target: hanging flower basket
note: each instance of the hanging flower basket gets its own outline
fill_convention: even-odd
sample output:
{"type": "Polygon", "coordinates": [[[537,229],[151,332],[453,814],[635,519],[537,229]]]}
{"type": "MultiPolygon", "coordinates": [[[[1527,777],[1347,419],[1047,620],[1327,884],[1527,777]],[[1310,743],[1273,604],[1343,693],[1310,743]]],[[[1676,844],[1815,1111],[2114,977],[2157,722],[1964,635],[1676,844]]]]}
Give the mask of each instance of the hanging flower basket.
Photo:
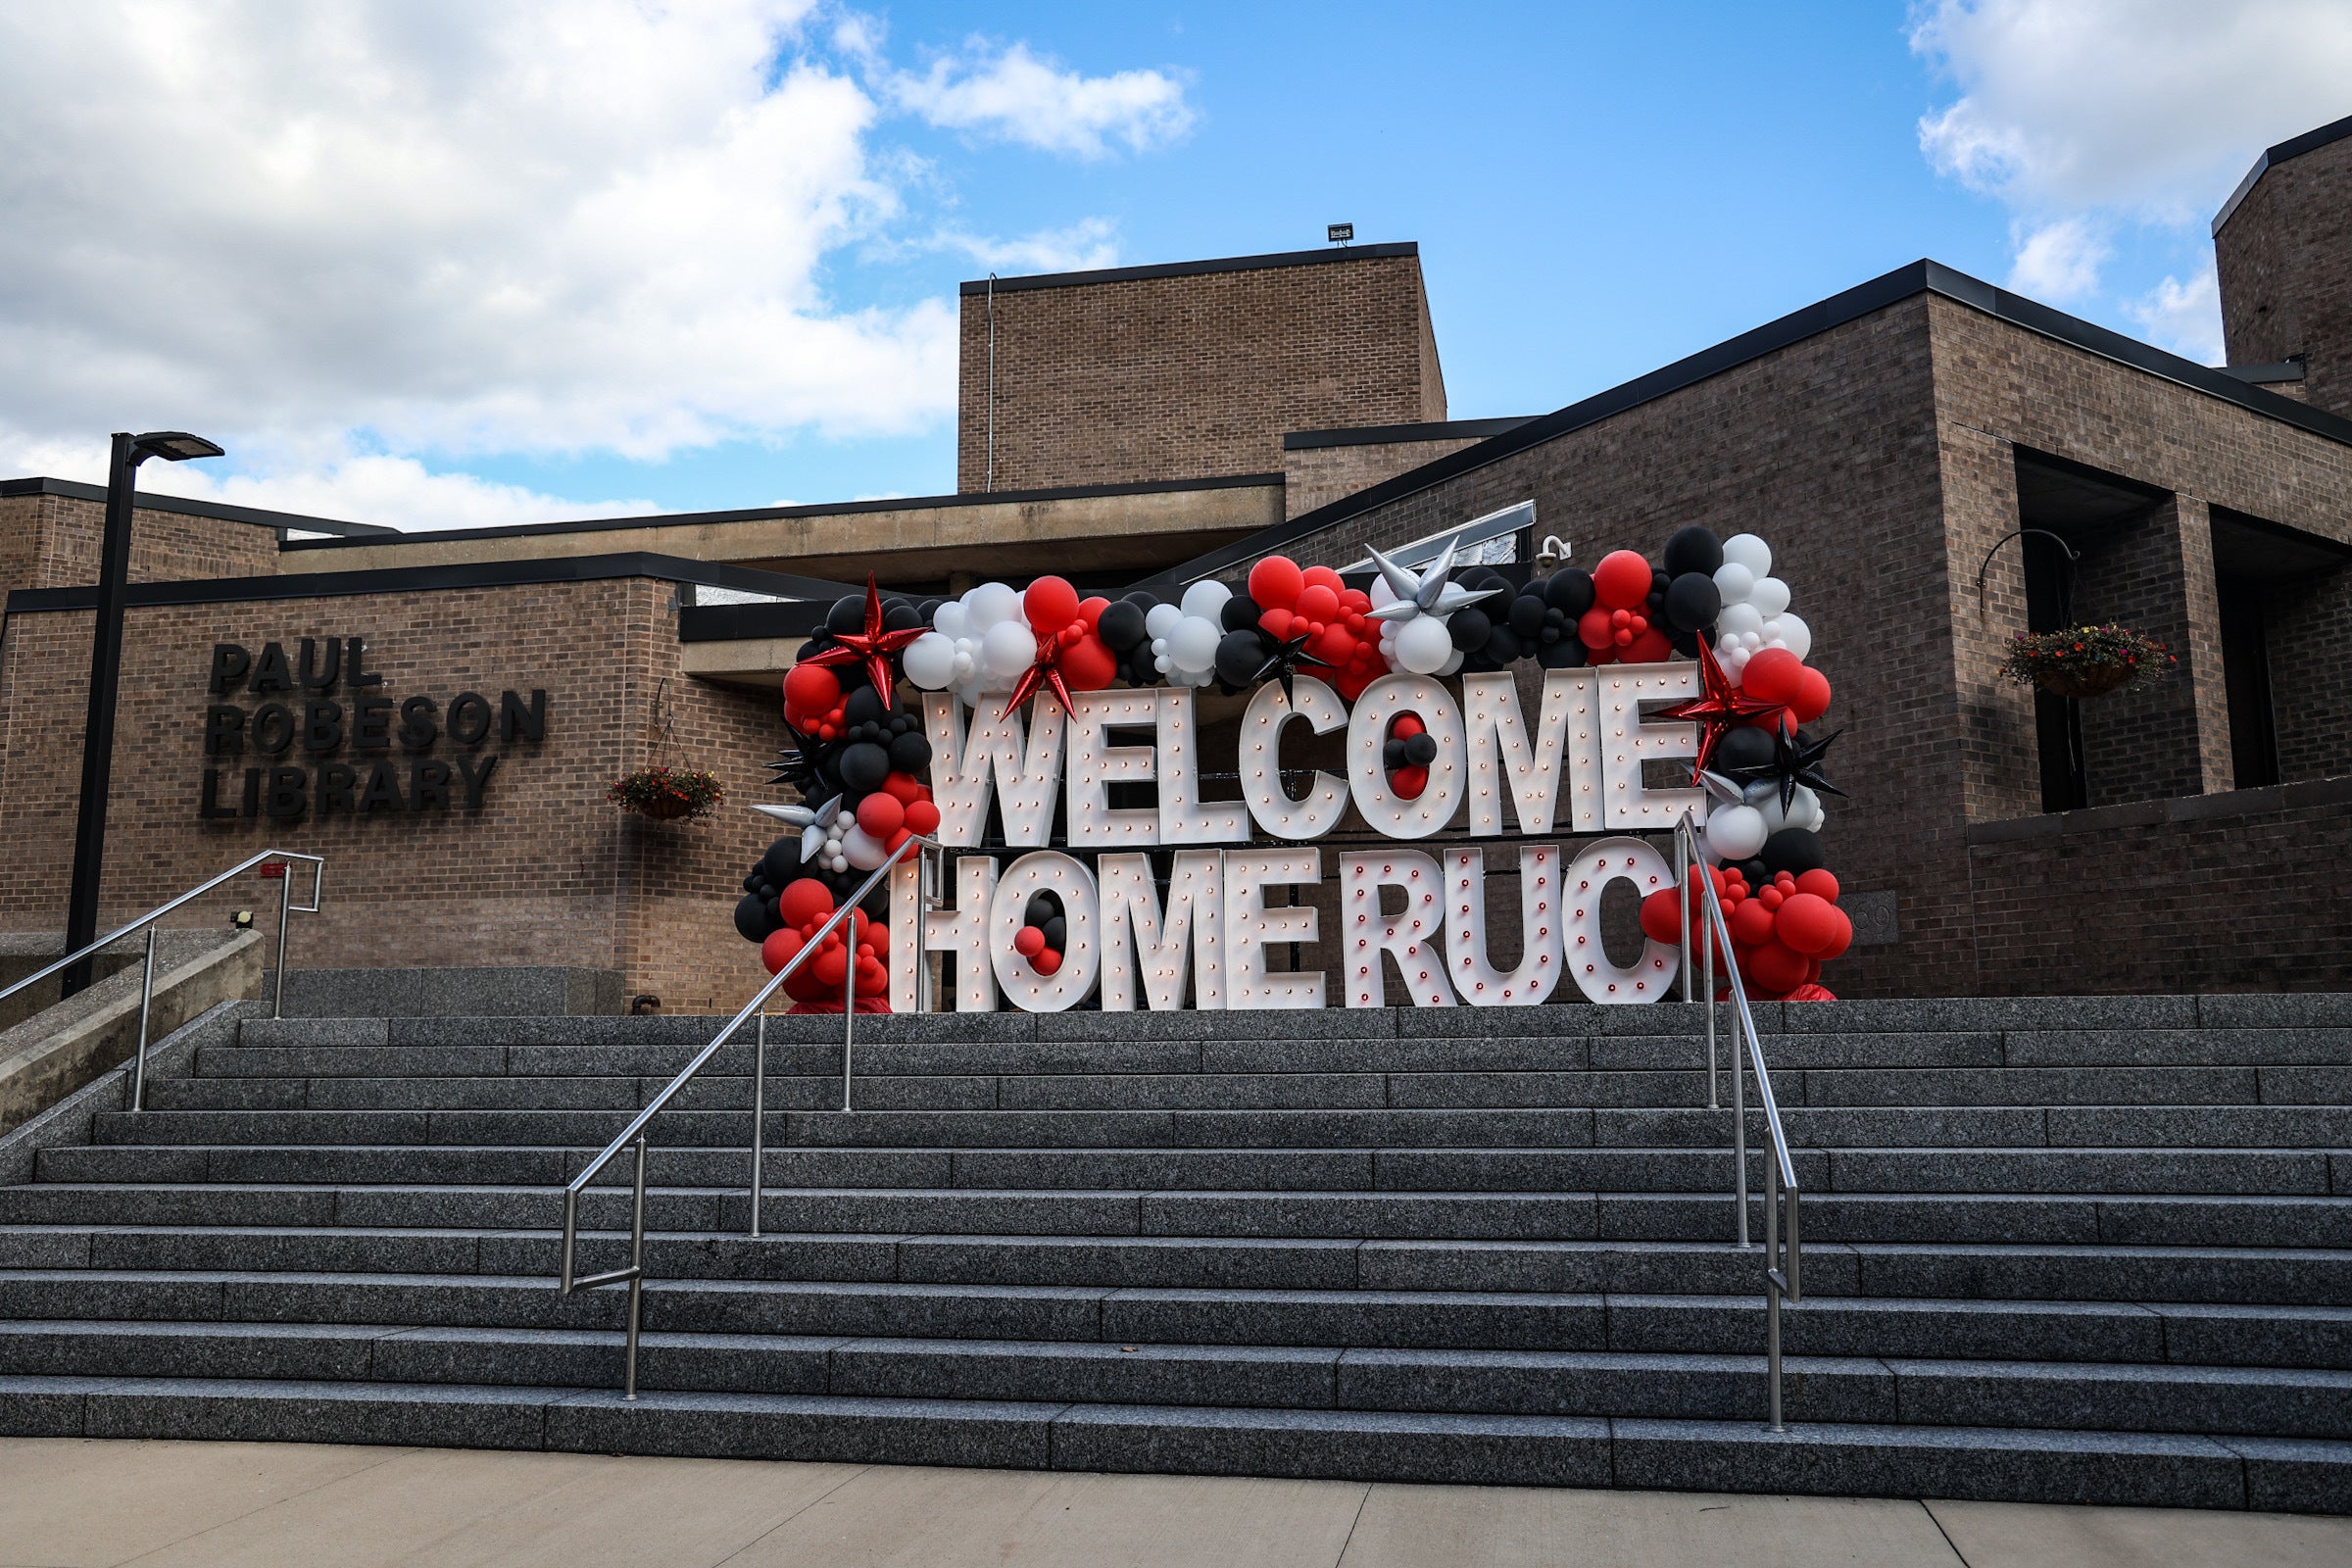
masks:
{"type": "Polygon", "coordinates": [[[624,811],[634,812],[656,820],[695,820],[708,815],[724,800],[724,787],[710,771],[689,771],[651,765],[620,776],[608,787],[608,798],[624,811]]]}
{"type": "Polygon", "coordinates": [[[2103,624],[2036,634],[2025,633],[2014,636],[2000,673],[2017,683],[2036,686],[2062,698],[2080,699],[2103,696],[2157,677],[2178,662],[2165,645],[2142,631],[2103,624]]]}

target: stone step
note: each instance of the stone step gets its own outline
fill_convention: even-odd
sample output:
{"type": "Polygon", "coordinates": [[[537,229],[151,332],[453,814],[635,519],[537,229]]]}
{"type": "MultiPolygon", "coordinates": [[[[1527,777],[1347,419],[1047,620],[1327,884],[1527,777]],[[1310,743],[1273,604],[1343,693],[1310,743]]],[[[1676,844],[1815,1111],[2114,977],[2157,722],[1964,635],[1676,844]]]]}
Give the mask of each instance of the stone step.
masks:
{"type": "MultiPolygon", "coordinates": [[[[770,1112],[770,1147],[973,1147],[1141,1148],[1721,1147],[1730,1140],[1729,1109],[1535,1108],[1304,1110],[1034,1110],[770,1112]]],[[[2352,1152],[2352,1107],[2340,1106],[1783,1107],[1790,1144],[1810,1149],[1844,1147],[2296,1149],[2352,1152]]],[[[627,1111],[422,1110],[100,1111],[93,1120],[93,1141],[112,1144],[415,1144],[601,1146],[626,1126],[627,1111]]],[[[662,1142],[671,1146],[730,1147],[748,1136],[743,1112],[673,1110],[662,1117],[662,1142]]],[[[1750,1138],[1762,1139],[1762,1117],[1750,1111],[1750,1138]]]]}
{"type": "MultiPolygon", "coordinates": [[[[1203,1190],[1281,1188],[1315,1191],[1628,1191],[1728,1193],[1733,1178],[1729,1149],[768,1149],[763,1167],[769,1187],[1147,1188],[1203,1190]]],[[[1792,1152],[1807,1195],[1840,1192],[2141,1195],[2352,1196],[2352,1152],[2283,1150],[2131,1150],[1799,1149],[1792,1152]]],[[[438,1146],[68,1145],[39,1151],[38,1179],[65,1182],[401,1182],[555,1186],[566,1181],[594,1152],[586,1149],[438,1146]]],[[[656,1185],[723,1187],[745,1179],[749,1148],[653,1148],[648,1166],[656,1185]]],[[[1762,1152],[1750,1150],[1750,1187],[1763,1187],[1762,1152]]],[[[604,1185],[621,1185],[631,1174],[618,1161],[604,1173],[604,1185]]]]}
{"type": "MultiPolygon", "coordinates": [[[[934,1284],[918,1280],[655,1279],[646,1288],[647,1326],[664,1331],[1391,1348],[1753,1353],[1763,1339],[1761,1297],[1468,1289],[1447,1249],[1412,1255],[1408,1243],[1377,1257],[1367,1243],[1358,1273],[1396,1275],[1396,1288],[1296,1290],[1242,1287],[934,1284]]],[[[1788,1351],[1800,1354],[2173,1363],[2352,1370],[2352,1308],[2333,1304],[2247,1304],[2242,1296],[2222,1301],[1813,1296],[1784,1315],[1788,1351]]],[[[624,1291],[554,1296],[547,1277],[345,1271],[0,1269],[0,1319],[65,1318],[619,1328],[624,1291]]],[[[1503,1262],[1562,1261],[1540,1251],[1503,1262]]]]}
{"type": "MultiPolygon", "coordinates": [[[[913,1077],[862,1073],[852,1082],[853,1101],[866,1110],[1330,1109],[1563,1106],[1691,1109],[1707,1102],[1703,1072],[1513,1071],[1507,1072],[1272,1073],[1092,1073],[913,1077]]],[[[2338,1105],[2352,1100],[2352,1067],[2071,1067],[1891,1068],[1782,1071],[1773,1082],[1783,1106],[2338,1105]]],[[[157,1110],[635,1109],[666,1090],[669,1078],[615,1076],[330,1076],[159,1079],[148,1102],[157,1110]]],[[[762,1091],[771,1109],[837,1109],[842,1090],[840,1077],[771,1074],[762,1091]]],[[[706,1069],[671,1102],[680,1110],[750,1110],[756,1088],[750,1077],[715,1075],[706,1069]]]]}
{"type": "MultiPolygon", "coordinates": [[[[1758,1421],[1767,1415],[1763,1356],[1573,1351],[1426,1350],[650,1333],[640,1348],[639,1387],[650,1390],[894,1397],[1758,1421]]],[[[1786,1414],[1796,1421],[2174,1432],[2341,1440],[2352,1436],[2352,1373],[2253,1368],[1792,1356],[1787,1366],[1786,1414]]],[[[612,1331],[277,1324],[124,1323],[80,1320],[0,1323],[0,1375],[297,1379],[605,1389],[618,1380],[624,1337],[612,1331]]]]}
{"type": "Polygon", "coordinates": [[[0,1380],[0,1417],[12,1435],[355,1443],[1074,1470],[1238,1474],[1394,1481],[1829,1494],[2322,1511],[2344,1506],[2352,1448],[2328,1441],[1813,1422],[1774,1435],[1755,1423],[1550,1416],[1373,1412],[648,1391],[632,1404],[613,1392],[440,1384],[176,1378],[16,1377],[0,1380]]]}
{"type": "MultiPolygon", "coordinates": [[[[764,1194],[762,1223],[783,1230],[851,1233],[958,1232],[971,1234],[1639,1240],[1731,1240],[1737,1202],[1724,1193],[1171,1190],[794,1187],[764,1194]]],[[[1830,1192],[1805,1199],[1803,1230],[1814,1241],[2352,1249],[2352,1198],[1851,1194],[1830,1192]]],[[[487,1185],[103,1184],[46,1183],[0,1189],[0,1225],[317,1225],[551,1228],[562,1224],[562,1197],[553,1189],[487,1185]]],[[[744,1189],[650,1187],[647,1223],[661,1230],[748,1230],[750,1195],[744,1189]]],[[[579,1218],[590,1229],[626,1226],[631,1194],[616,1185],[583,1193],[579,1218]]],[[[1750,1227],[1763,1229],[1763,1199],[1750,1194],[1750,1227]]]]}

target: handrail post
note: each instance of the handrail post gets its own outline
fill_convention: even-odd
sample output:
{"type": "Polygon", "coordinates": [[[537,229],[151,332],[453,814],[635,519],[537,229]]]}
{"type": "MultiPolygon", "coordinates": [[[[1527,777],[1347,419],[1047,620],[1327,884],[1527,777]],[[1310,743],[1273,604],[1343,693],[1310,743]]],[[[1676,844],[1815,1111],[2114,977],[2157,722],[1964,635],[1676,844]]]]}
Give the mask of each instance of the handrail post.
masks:
{"type": "Polygon", "coordinates": [[[1781,1310],[1781,1289],[1774,1273],[1780,1264],[1779,1221],[1780,1178],[1778,1157],[1766,1159],[1766,1206],[1765,1211],[1767,1263],[1765,1285],[1767,1320],[1770,1431],[1777,1433],[1785,1432],[1783,1412],[1783,1363],[1781,1310]]]}
{"type": "Polygon", "coordinates": [[[273,989],[272,1019],[282,1018],[282,1006],[286,960],[291,881],[291,865],[281,863],[280,908],[278,922],[275,981],[273,989]]]}
{"type": "Polygon", "coordinates": [[[635,1187],[632,1228],[624,1380],[624,1399],[634,1402],[637,1396],[637,1376],[641,1327],[641,1303],[643,1285],[643,1255],[646,1222],[647,1185],[647,1146],[645,1136],[641,1133],[635,1145],[635,1187]]]}
{"type": "Polygon", "coordinates": [[[1748,1203],[1747,1177],[1745,1166],[1744,1075],[1742,1060],[1743,1031],[1736,1028],[1732,1042],[1735,1135],[1735,1181],[1738,1211],[1738,1249],[1744,1251],[1751,1249],[1748,1203]]]}
{"type": "Polygon", "coordinates": [[[1687,1004],[1691,1001],[1691,946],[1690,909],[1690,880],[1692,865],[1691,848],[1688,828],[1689,816],[1686,811],[1684,821],[1678,825],[1675,837],[1677,863],[1675,882],[1678,899],[1682,902],[1680,966],[1681,1000],[1687,1004]]]}
{"type": "Polygon", "coordinates": [[[764,1064],[765,1028],[767,1011],[763,1003],[760,1012],[755,1049],[754,1092],[750,1184],[750,1201],[751,1213],[749,1235],[755,1239],[760,1236],[761,1206],[763,1174],[764,1064]]]}
{"type": "Polygon", "coordinates": [[[854,1033],[857,955],[856,932],[856,916],[846,923],[849,940],[846,944],[844,1005],[845,1028],[843,1071],[843,1112],[852,1112],[852,1059],[854,1033]]]}
{"type": "Polygon", "coordinates": [[[149,1041],[151,1009],[158,937],[157,925],[151,923],[147,926],[136,1052],[128,1109],[136,1113],[143,1110],[143,1092],[149,1041]]]}
{"type": "Polygon", "coordinates": [[[575,1275],[574,1258],[577,1230],[577,1190],[567,1185],[564,1191],[564,1214],[562,1247],[561,1269],[559,1280],[560,1295],[568,1296],[572,1292],[575,1275]]]}

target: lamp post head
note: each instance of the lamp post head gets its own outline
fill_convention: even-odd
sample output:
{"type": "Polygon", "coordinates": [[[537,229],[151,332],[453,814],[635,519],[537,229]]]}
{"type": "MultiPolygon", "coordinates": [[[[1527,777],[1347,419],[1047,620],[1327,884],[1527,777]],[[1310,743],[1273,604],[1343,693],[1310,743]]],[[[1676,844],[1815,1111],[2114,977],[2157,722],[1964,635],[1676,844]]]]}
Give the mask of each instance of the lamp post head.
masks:
{"type": "Polygon", "coordinates": [[[225,453],[220,446],[205,438],[181,431],[160,431],[141,434],[131,438],[134,465],[151,457],[172,462],[220,457],[225,453]]]}

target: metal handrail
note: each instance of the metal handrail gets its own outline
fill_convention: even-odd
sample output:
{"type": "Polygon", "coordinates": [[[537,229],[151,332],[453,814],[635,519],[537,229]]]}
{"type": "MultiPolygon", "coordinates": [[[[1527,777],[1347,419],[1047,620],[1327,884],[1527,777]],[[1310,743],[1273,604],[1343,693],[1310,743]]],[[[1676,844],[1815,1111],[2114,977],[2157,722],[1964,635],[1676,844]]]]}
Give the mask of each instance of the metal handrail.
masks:
{"type": "MultiPolygon", "coordinates": [[[[934,840],[912,834],[889,856],[752,999],[583,1170],[565,1185],[559,1292],[566,1298],[574,1291],[625,1283],[629,1288],[623,1397],[635,1401],[640,1340],[647,1191],[646,1128],[753,1015],[760,1017],[756,1044],[749,1235],[760,1236],[763,1158],[765,1017],[771,996],[816,953],[823,937],[852,916],[864,900],[909,853],[923,854],[939,847],[934,840]],[[582,1278],[574,1275],[580,1193],[625,1150],[634,1146],[634,1196],[628,1265],[582,1278]]],[[[850,944],[844,983],[843,1112],[850,1112],[857,971],[855,946],[850,944]]],[[[923,946],[920,915],[910,936],[919,970],[923,946]]]]}
{"type": "Polygon", "coordinates": [[[281,878],[280,906],[277,937],[277,962],[272,999],[272,1018],[282,1016],[288,912],[318,913],[323,884],[323,857],[274,849],[261,852],[0,991],[1,1001],[103,950],[114,942],[144,927],[147,931],[137,1045],[134,1060],[129,1110],[143,1111],[143,1094],[156,956],[156,924],[161,918],[253,867],[267,863],[302,860],[314,864],[313,894],[308,906],[290,903],[291,876],[281,878]]]}
{"type": "MultiPolygon", "coordinates": [[[[1774,1156],[1766,1161],[1765,1245],[1769,1431],[1784,1433],[1783,1400],[1782,1302],[1801,1303],[1801,1245],[1799,1211],[1802,1191],[1743,985],[1735,965],[1727,968],[1727,986],[1739,1025],[1733,1052],[1735,1185],[1740,1251],[1751,1250],[1748,1219],[1744,1093],[1739,1047],[1743,1039],[1774,1156]],[[1782,1209],[1786,1205],[1785,1244],[1782,1209]]],[[[1719,1106],[1716,1078],[1714,957],[1719,946],[1727,956],[1734,952],[1728,921],[1698,850],[1696,819],[1687,810],[1676,828],[1685,950],[1689,954],[1690,888],[1695,881],[1714,940],[1702,942],[1711,1108],[1719,1106]]]]}

